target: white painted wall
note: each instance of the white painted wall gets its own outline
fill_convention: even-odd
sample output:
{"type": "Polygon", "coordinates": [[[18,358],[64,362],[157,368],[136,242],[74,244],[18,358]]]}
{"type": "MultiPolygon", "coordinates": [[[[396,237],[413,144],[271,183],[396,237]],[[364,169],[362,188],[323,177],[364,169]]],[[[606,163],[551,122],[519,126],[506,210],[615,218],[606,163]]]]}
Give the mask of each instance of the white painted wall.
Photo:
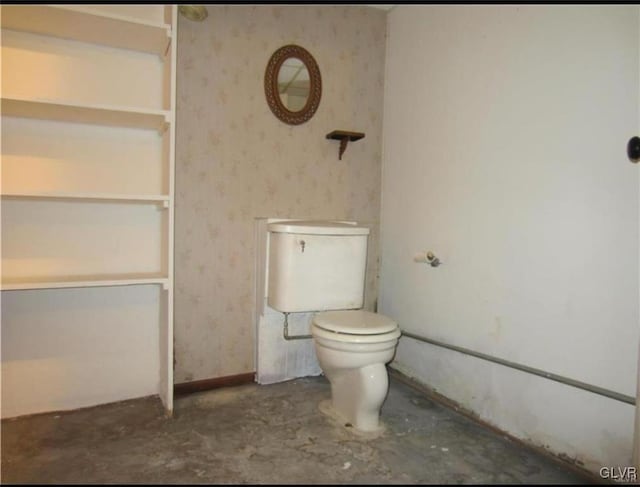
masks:
{"type": "Polygon", "coordinates": [[[2,324],[1,413],[3,418],[51,411],[66,410],[156,394],[158,390],[160,365],[158,329],[160,290],[157,285],[144,286],[16,291],[2,292],[1,320],[2,324]]]}
{"type": "MultiPolygon", "coordinates": [[[[629,163],[624,152],[628,138],[638,130],[638,6],[460,6],[398,6],[389,13],[384,116],[380,312],[398,319],[402,329],[634,396],[638,355],[638,166],[629,163]],[[430,249],[445,263],[437,269],[412,262],[414,253],[430,249]]],[[[632,406],[403,337],[393,364],[504,430],[583,463],[595,472],[602,465],[630,465],[634,411],[632,406]]]]}

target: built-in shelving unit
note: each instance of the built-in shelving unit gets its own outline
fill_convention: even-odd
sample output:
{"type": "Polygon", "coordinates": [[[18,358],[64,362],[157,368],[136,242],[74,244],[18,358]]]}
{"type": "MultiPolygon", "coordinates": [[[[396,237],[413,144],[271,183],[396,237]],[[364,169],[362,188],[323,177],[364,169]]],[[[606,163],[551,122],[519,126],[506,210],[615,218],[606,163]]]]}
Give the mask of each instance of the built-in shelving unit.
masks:
{"type": "Polygon", "coordinates": [[[173,408],[173,244],[176,50],[177,9],[176,5],[3,5],[0,9],[2,32],[2,187],[0,193],[2,208],[2,349],[3,417],[75,408],[157,394],[170,415],[173,408]]]}

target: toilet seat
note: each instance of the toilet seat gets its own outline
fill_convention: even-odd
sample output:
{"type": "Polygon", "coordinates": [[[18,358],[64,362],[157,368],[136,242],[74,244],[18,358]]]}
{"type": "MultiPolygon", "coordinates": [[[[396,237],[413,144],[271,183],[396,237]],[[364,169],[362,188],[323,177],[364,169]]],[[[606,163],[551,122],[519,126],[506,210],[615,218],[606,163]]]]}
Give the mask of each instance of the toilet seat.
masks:
{"type": "Polygon", "coordinates": [[[311,329],[312,335],[330,340],[354,343],[377,343],[397,339],[401,334],[397,323],[386,316],[362,310],[350,310],[346,311],[331,311],[318,313],[314,316],[311,329]]]}

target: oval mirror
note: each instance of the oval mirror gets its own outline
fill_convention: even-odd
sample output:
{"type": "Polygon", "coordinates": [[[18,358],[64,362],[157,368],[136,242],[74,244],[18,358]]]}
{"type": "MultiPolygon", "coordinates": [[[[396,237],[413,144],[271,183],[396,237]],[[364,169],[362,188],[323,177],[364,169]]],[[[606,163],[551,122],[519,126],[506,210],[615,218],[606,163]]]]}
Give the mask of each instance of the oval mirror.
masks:
{"type": "Polygon", "coordinates": [[[315,60],[308,51],[298,45],[287,45],[274,52],[270,59],[265,72],[265,94],[270,108],[277,118],[288,124],[296,125],[308,121],[315,113],[319,105],[322,89],[320,72],[315,60]]]}
{"type": "Polygon", "coordinates": [[[293,112],[298,112],[304,108],[308,99],[310,91],[310,81],[309,72],[304,63],[299,58],[291,57],[284,60],[278,72],[278,94],[283,105],[289,110],[293,112]]]}

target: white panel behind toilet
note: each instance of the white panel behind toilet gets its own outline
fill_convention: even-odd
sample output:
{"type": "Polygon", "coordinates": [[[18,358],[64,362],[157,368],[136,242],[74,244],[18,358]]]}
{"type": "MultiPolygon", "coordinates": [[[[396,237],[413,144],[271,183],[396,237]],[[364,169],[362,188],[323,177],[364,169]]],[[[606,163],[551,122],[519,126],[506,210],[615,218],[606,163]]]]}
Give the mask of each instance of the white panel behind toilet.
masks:
{"type": "MultiPolygon", "coordinates": [[[[322,371],[317,360],[312,339],[286,341],[283,336],[284,315],[268,306],[267,301],[267,290],[268,274],[267,263],[269,234],[267,230],[267,224],[274,221],[279,221],[284,219],[266,218],[257,218],[255,224],[255,234],[256,250],[255,271],[254,322],[256,326],[256,381],[260,384],[267,384],[285,381],[299,377],[314,376],[321,375],[322,371]]],[[[310,334],[310,325],[313,313],[291,313],[289,317],[289,335],[310,334]]]]}

